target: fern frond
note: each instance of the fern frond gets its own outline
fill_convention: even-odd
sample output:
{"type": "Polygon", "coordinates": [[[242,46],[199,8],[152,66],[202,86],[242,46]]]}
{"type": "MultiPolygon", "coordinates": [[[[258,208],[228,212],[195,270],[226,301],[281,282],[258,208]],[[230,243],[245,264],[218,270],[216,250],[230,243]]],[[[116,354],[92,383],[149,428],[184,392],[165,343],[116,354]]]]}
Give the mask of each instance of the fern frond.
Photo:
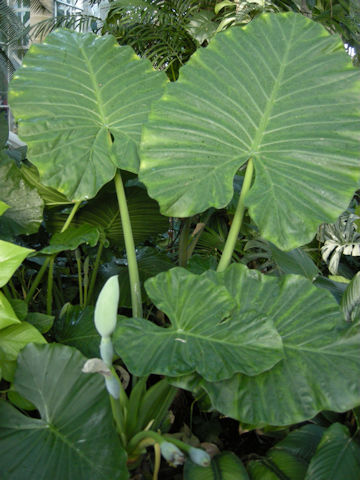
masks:
{"type": "Polygon", "coordinates": [[[46,19],[34,25],[31,29],[31,36],[35,38],[43,39],[51,32],[58,28],[66,28],[74,30],[84,31],[88,29],[90,26],[94,26],[93,31],[97,31],[99,29],[98,24],[102,20],[99,18],[94,16],[82,14],[75,14],[71,15],[57,16],[56,18],[52,18],[46,19]]]}

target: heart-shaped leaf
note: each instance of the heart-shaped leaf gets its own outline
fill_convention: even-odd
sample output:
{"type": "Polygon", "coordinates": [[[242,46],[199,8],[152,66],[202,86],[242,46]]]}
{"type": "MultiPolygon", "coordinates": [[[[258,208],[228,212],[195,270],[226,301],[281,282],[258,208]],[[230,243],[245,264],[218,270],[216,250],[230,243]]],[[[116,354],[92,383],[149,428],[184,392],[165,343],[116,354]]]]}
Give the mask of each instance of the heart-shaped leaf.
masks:
{"type": "Polygon", "coordinates": [[[7,480],[40,480],[74,478],[81,480],[109,480],[124,480],[128,478],[125,463],[125,456],[114,427],[109,401],[104,389],[104,383],[100,376],[83,374],[81,370],[86,360],[79,352],[72,348],[55,344],[43,346],[33,345],[27,346],[19,357],[14,387],[18,393],[34,404],[39,411],[41,418],[32,418],[24,415],[4,401],[0,401],[0,463],[2,467],[2,479],[7,480]]]}
{"type": "Polygon", "coordinates": [[[265,310],[277,329],[283,341],[285,357],[269,371],[253,377],[239,374],[228,380],[214,383],[205,382],[201,384],[210,396],[213,406],[226,415],[253,425],[269,424],[274,425],[288,425],[314,417],[320,410],[346,411],[360,403],[360,383],[358,374],[360,366],[360,327],[345,324],[338,304],[329,292],[315,287],[307,280],[295,275],[287,275],[280,278],[261,276],[257,271],[247,271],[246,267],[239,264],[233,264],[221,275],[213,275],[221,286],[225,284],[237,302],[248,301],[253,303],[254,309],[260,313],[265,310]]]}
{"type": "Polygon", "coordinates": [[[137,151],[142,125],[146,118],[152,101],[161,95],[166,78],[164,72],[154,72],[149,61],[138,58],[130,47],[117,45],[115,38],[111,36],[97,37],[90,33],[83,34],[65,30],[58,30],[48,36],[45,42],[32,46],[23,62],[23,66],[15,73],[9,97],[12,109],[19,122],[19,132],[22,139],[27,143],[29,160],[38,168],[43,183],[58,190],[71,200],[76,201],[93,197],[102,186],[113,178],[117,167],[134,172],[138,170],[139,159],[137,151]]]}
{"type": "Polygon", "coordinates": [[[168,85],[163,97],[153,105],[142,139],[140,179],[147,186],[150,196],[158,200],[163,213],[170,216],[187,217],[203,211],[212,206],[220,208],[228,204],[233,194],[233,178],[239,168],[252,157],[255,169],[255,181],[245,200],[251,216],[259,228],[262,236],[286,251],[311,241],[320,222],[333,222],[346,208],[359,182],[359,91],[358,70],[353,67],[339,37],[332,36],[321,26],[301,15],[283,13],[262,15],[242,28],[234,28],[218,34],[206,49],[199,49],[181,71],[179,80],[168,85]]]}
{"type": "Polygon", "coordinates": [[[165,329],[143,319],[123,319],[113,336],[115,349],[133,374],[140,376],[155,373],[173,376],[180,375],[196,371],[211,382],[221,378],[229,378],[236,372],[245,372],[251,376],[270,368],[282,358],[282,343],[271,321],[268,321],[264,312],[259,313],[248,305],[237,307],[225,287],[217,284],[207,277],[206,273],[200,276],[192,274],[181,268],[176,268],[147,280],[145,286],[148,294],[158,308],[168,315],[172,324],[165,329]],[[139,350],[143,354],[139,358],[139,350]]]}

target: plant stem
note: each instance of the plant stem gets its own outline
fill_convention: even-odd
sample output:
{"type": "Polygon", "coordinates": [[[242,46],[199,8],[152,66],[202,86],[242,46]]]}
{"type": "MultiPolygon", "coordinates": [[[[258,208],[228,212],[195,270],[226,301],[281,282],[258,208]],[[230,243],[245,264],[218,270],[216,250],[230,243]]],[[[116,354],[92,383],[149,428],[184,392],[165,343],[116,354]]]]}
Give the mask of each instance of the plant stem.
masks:
{"type": "Polygon", "coordinates": [[[161,452],[159,443],[155,443],[154,446],[154,456],[155,458],[153,476],[153,480],[158,480],[158,476],[160,468],[161,456],[161,452]]]}
{"type": "Polygon", "coordinates": [[[209,209],[206,216],[202,222],[200,227],[197,231],[197,232],[192,234],[192,240],[188,247],[187,252],[187,259],[189,260],[192,255],[197,243],[201,236],[210,218],[214,211],[213,207],[209,209]]]}
{"type": "Polygon", "coordinates": [[[42,266],[38,272],[25,298],[25,303],[29,304],[35,292],[35,291],[42,279],[50,262],[51,257],[47,256],[42,266]]]}
{"type": "Polygon", "coordinates": [[[191,218],[186,218],[183,222],[182,228],[179,241],[179,266],[182,267],[186,267],[188,259],[187,251],[189,242],[189,237],[191,221],[191,218]]]}
{"type": "Polygon", "coordinates": [[[54,264],[56,256],[57,255],[52,255],[50,258],[48,274],[47,297],[46,295],[47,301],[46,300],[47,310],[47,314],[50,315],[52,314],[52,301],[53,281],[53,276],[54,264]]]}
{"type": "Polygon", "coordinates": [[[99,245],[95,260],[93,271],[92,270],[91,277],[89,287],[87,302],[86,301],[84,307],[86,307],[87,303],[91,301],[95,285],[97,274],[100,264],[101,257],[104,245],[105,240],[101,238],[100,237],[99,244],[99,245]]]}
{"type": "Polygon", "coordinates": [[[130,285],[132,305],[132,311],[133,317],[142,318],[142,310],[141,287],[136,257],[136,252],[135,247],[127,204],[125,192],[120,172],[119,169],[114,178],[120,213],[125,243],[126,252],[128,264],[130,285]]]}
{"type": "Polygon", "coordinates": [[[113,417],[116,425],[116,429],[120,437],[122,444],[122,445],[125,449],[127,442],[127,441],[125,433],[125,422],[122,410],[122,407],[119,399],[116,399],[109,394],[113,417]]]}
{"type": "MultiPolygon", "coordinates": [[[[25,301],[28,305],[30,303],[37,287],[42,279],[49,264],[51,260],[52,256],[48,256],[45,260],[43,264],[32,283],[31,287],[29,291],[26,296],[25,301]]],[[[61,233],[67,229],[71,222],[73,218],[81,203],[81,201],[77,201],[74,205],[68,217],[61,230],[61,233]]]]}
{"type": "Polygon", "coordinates": [[[83,307],[83,302],[84,304],[83,297],[82,278],[81,258],[80,252],[79,249],[76,249],[75,252],[75,256],[77,265],[78,275],[79,298],[80,306],[83,307]]]}
{"type": "Polygon", "coordinates": [[[240,195],[234,218],[230,229],[220,261],[218,265],[217,272],[222,272],[227,268],[231,261],[232,256],[235,248],[236,243],[241,227],[245,210],[245,203],[244,205],[245,198],[250,188],[253,175],[253,164],[252,159],[249,159],[240,195]]]}

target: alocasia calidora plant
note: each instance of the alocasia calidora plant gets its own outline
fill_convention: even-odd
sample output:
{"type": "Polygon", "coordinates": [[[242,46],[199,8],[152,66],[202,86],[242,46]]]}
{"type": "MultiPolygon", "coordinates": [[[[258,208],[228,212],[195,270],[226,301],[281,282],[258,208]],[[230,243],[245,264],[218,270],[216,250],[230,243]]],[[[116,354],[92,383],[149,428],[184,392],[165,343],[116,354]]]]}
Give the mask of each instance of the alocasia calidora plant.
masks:
{"type": "MultiPolygon", "coordinates": [[[[330,293],[316,288],[309,280],[291,274],[276,278],[255,272],[239,264],[229,265],[246,208],[263,237],[285,251],[311,241],[320,222],[334,222],[350,201],[360,179],[359,156],[360,80],[339,39],[300,14],[265,14],[243,28],[234,28],[217,35],[207,48],[197,51],[180,73],[179,81],[165,85],[165,75],[152,70],[149,63],[138,59],[128,47],[118,47],[112,38],[60,31],[53,33],[43,45],[33,46],[13,82],[10,97],[21,137],[29,144],[29,160],[38,167],[43,182],[59,190],[74,202],[74,216],[81,202],[94,196],[104,183],[115,179],[129,264],[133,301],[132,318],[121,317],[113,336],[114,349],[133,375],[144,376],[153,373],[167,376],[170,383],[195,391],[206,391],[213,409],[254,426],[287,425],[309,419],[324,409],[342,412],[360,404],[359,357],[360,338],[358,325],[345,322],[340,308],[330,293]],[[118,168],[140,174],[139,178],[167,216],[188,217],[212,207],[222,208],[232,199],[234,174],[247,167],[235,215],[218,269],[197,275],[177,267],[147,280],[145,287],[154,305],[168,316],[169,322],[160,327],[143,318],[134,251],[124,191],[118,168]]],[[[27,389],[21,388],[25,361],[31,354],[31,346],[24,352],[15,382],[26,397],[27,389]]],[[[126,478],[122,464],[111,463],[113,478],[126,478]]],[[[3,405],[5,429],[13,428],[6,419],[20,414],[3,405]]],[[[25,459],[11,464],[17,475],[31,460],[25,459]]],[[[22,428],[12,433],[19,443],[29,441],[22,428]]],[[[105,463],[95,478],[106,478],[109,472],[105,463]]],[[[88,455],[86,443],[76,451],[79,456],[88,455]]],[[[44,419],[41,403],[31,394],[44,419]]],[[[87,478],[89,465],[78,478],[87,478]]],[[[97,414],[92,404],[88,415],[97,414]]],[[[84,428],[84,438],[93,432],[84,428]]],[[[54,415],[54,424],[63,425],[54,415]]],[[[60,450],[52,454],[62,459],[60,450]]]]}

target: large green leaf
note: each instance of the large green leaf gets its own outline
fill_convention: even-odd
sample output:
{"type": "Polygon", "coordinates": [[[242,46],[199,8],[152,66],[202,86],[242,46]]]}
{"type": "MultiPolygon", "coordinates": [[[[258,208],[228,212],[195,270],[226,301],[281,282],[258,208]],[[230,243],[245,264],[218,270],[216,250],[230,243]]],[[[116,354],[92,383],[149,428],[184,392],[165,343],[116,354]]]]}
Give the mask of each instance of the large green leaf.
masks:
{"type": "Polygon", "coordinates": [[[212,206],[220,208],[228,204],[233,194],[233,178],[239,168],[252,157],[255,168],[255,181],[246,199],[250,214],[260,230],[262,236],[286,251],[311,241],[319,223],[334,221],[347,206],[358,185],[359,175],[359,100],[360,86],[358,70],[353,67],[339,37],[329,35],[324,28],[301,15],[283,13],[262,15],[243,28],[233,28],[217,35],[207,48],[198,50],[181,70],[179,81],[168,85],[163,97],[153,105],[143,136],[141,159],[140,178],[148,188],[150,195],[159,201],[163,213],[170,216],[186,217],[201,212],[212,206]]]}
{"type": "Polygon", "coordinates": [[[43,183],[58,190],[73,201],[93,197],[104,184],[113,178],[117,167],[134,172],[138,170],[139,159],[137,151],[142,125],[146,118],[152,101],[161,95],[166,77],[163,72],[155,72],[148,61],[137,57],[131,47],[118,45],[112,36],[97,37],[90,33],[82,34],[65,30],[59,30],[48,36],[44,43],[33,45],[24,60],[22,68],[15,73],[9,96],[12,109],[19,122],[19,134],[28,145],[28,155],[30,160],[38,169],[43,183]]]}
{"type": "Polygon", "coordinates": [[[360,315],[360,272],[358,272],[352,279],[345,291],[341,299],[341,306],[344,316],[347,321],[359,319],[360,315]]]}
{"type": "Polygon", "coordinates": [[[10,208],[0,217],[0,234],[3,239],[12,239],[14,236],[22,234],[31,234],[37,232],[43,219],[43,202],[36,189],[24,181],[19,169],[11,158],[4,153],[0,153],[0,199],[8,204],[10,208]]]}
{"type": "Polygon", "coordinates": [[[346,426],[335,423],[325,432],[314,456],[311,461],[306,475],[304,480],[358,480],[360,477],[360,445],[350,434],[346,426]]]}
{"type": "Polygon", "coordinates": [[[264,310],[260,312],[256,311],[249,302],[237,307],[227,289],[209,279],[206,273],[200,276],[191,273],[181,268],[175,268],[146,281],[145,287],[149,296],[158,308],[170,318],[171,325],[164,329],[144,319],[132,318],[123,318],[113,336],[114,347],[132,373],[139,376],[155,373],[173,376],[196,372],[210,381],[229,378],[236,372],[245,372],[249,375],[254,375],[270,368],[282,359],[282,343],[271,321],[267,319],[264,310]],[[143,352],[139,358],[139,351],[143,352]]]}
{"type": "Polygon", "coordinates": [[[29,249],[7,242],[0,240],[0,262],[1,266],[0,273],[0,287],[3,287],[5,285],[22,262],[33,250],[29,249]]]}
{"type": "Polygon", "coordinates": [[[205,382],[201,384],[210,396],[213,406],[226,415],[253,425],[269,424],[274,425],[286,425],[312,418],[321,410],[346,411],[360,403],[360,382],[358,373],[360,366],[360,329],[355,326],[348,327],[335,300],[329,292],[315,287],[306,279],[295,275],[287,275],[280,278],[265,277],[254,271],[248,271],[243,265],[233,264],[222,275],[212,275],[221,285],[225,284],[234,297],[239,303],[248,301],[253,303],[253,308],[260,313],[266,311],[269,319],[272,319],[283,341],[285,357],[269,371],[253,377],[238,374],[228,380],[214,383],[205,382]]]}
{"type": "Polygon", "coordinates": [[[5,480],[46,480],[50,478],[54,480],[74,479],[85,480],[126,480],[128,477],[125,465],[125,456],[114,428],[109,401],[104,389],[104,384],[100,376],[83,374],[81,370],[86,358],[73,348],[54,344],[44,346],[30,345],[20,354],[14,385],[16,391],[34,404],[39,411],[41,418],[32,418],[24,415],[4,401],[0,401],[0,463],[2,467],[1,478],[5,480]]]}

